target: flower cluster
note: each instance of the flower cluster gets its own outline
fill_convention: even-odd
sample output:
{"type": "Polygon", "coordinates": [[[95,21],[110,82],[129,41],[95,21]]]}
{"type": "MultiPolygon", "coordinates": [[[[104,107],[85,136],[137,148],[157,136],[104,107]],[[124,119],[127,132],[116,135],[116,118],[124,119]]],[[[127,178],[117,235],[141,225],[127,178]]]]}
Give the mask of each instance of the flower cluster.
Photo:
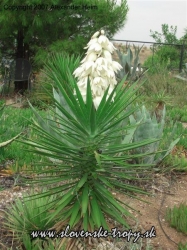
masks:
{"type": "Polygon", "coordinates": [[[112,54],[115,49],[113,45],[104,34],[103,30],[95,32],[91,39],[85,48],[87,50],[85,58],[81,61],[81,65],[75,70],[73,74],[79,79],[77,84],[82,95],[84,101],[86,101],[87,83],[88,79],[89,79],[92,92],[93,100],[95,108],[97,109],[106,90],[109,87],[108,97],[114,88],[117,83],[115,76],[115,73],[123,67],[117,62],[112,60],[112,54]]]}

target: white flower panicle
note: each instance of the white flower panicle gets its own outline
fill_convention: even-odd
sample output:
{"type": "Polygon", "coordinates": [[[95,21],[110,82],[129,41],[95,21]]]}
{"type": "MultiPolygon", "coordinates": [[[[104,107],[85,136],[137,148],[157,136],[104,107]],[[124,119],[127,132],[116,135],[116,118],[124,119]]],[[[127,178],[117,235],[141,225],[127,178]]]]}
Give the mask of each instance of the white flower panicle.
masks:
{"type": "Polygon", "coordinates": [[[86,101],[87,82],[89,78],[91,88],[94,105],[96,109],[97,109],[107,88],[109,88],[107,99],[117,83],[115,76],[115,73],[123,67],[117,62],[112,60],[112,55],[111,55],[116,48],[113,45],[104,34],[105,34],[104,30],[96,32],[91,38],[85,49],[87,49],[86,55],[82,61],[80,66],[73,73],[78,79],[77,85],[82,95],[84,102],[86,101]]]}

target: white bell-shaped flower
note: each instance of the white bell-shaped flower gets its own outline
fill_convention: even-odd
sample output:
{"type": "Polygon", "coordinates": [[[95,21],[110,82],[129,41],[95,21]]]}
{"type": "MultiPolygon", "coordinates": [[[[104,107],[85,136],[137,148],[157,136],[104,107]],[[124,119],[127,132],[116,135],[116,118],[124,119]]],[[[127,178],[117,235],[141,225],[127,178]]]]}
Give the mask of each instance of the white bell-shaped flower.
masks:
{"type": "MultiPolygon", "coordinates": [[[[85,49],[89,48],[92,44],[94,44],[98,42],[98,38],[92,38],[88,43],[86,47],[84,47],[85,49]]],[[[86,52],[86,54],[87,54],[87,53],[86,52]]]]}
{"type": "Polygon", "coordinates": [[[100,84],[96,85],[96,84],[92,86],[93,95],[96,96],[102,96],[104,91],[103,90],[102,86],[98,85],[100,84]]]}
{"type": "Polygon", "coordinates": [[[102,47],[107,50],[111,53],[113,53],[114,49],[115,51],[116,49],[110,41],[106,46],[102,47]]]}
{"type": "Polygon", "coordinates": [[[77,68],[73,73],[74,76],[75,74],[75,77],[79,77],[82,73],[84,70],[85,69],[81,66],[77,68]]]}
{"type": "Polygon", "coordinates": [[[100,33],[98,30],[97,33],[96,31],[92,37],[91,36],[92,39],[98,37],[98,36],[100,33]]]}
{"type": "Polygon", "coordinates": [[[118,62],[114,61],[112,61],[112,67],[114,71],[115,72],[116,72],[122,69],[122,67],[118,62]]]}
{"type": "Polygon", "coordinates": [[[115,77],[115,74],[113,70],[107,70],[107,74],[108,78],[112,78],[115,77]]]}
{"type": "Polygon", "coordinates": [[[90,61],[94,61],[93,62],[97,59],[97,56],[95,52],[92,52],[90,53],[85,57],[84,58],[81,62],[82,63],[90,61]]]}
{"type": "Polygon", "coordinates": [[[102,47],[107,47],[109,43],[109,41],[107,37],[103,35],[100,35],[98,39],[98,43],[101,44],[102,47]]]}
{"type": "Polygon", "coordinates": [[[93,43],[90,47],[89,45],[88,51],[101,52],[102,50],[102,46],[98,43],[93,43]]]}
{"type": "MultiPolygon", "coordinates": [[[[82,61],[80,66],[73,73],[78,79],[77,85],[83,97],[84,102],[86,101],[87,87],[87,83],[89,78],[92,93],[93,101],[96,110],[97,109],[107,88],[109,87],[109,91],[107,97],[107,99],[117,83],[115,76],[115,73],[123,67],[119,63],[112,60],[112,56],[111,53],[116,49],[113,45],[104,34],[105,34],[104,29],[95,33],[90,40],[85,48],[87,49],[86,55],[82,61]]],[[[114,100],[114,94],[112,101],[114,100]]]]}
{"type": "Polygon", "coordinates": [[[102,96],[96,96],[93,100],[93,102],[96,110],[98,108],[100,103],[102,99],[102,96]]]}
{"type": "Polygon", "coordinates": [[[86,89],[88,77],[83,77],[85,78],[81,78],[77,83],[78,86],[80,87],[84,87],[86,89]]]}
{"type": "Polygon", "coordinates": [[[102,52],[103,58],[107,59],[108,61],[112,61],[112,57],[111,53],[107,50],[104,49],[102,52]]]}

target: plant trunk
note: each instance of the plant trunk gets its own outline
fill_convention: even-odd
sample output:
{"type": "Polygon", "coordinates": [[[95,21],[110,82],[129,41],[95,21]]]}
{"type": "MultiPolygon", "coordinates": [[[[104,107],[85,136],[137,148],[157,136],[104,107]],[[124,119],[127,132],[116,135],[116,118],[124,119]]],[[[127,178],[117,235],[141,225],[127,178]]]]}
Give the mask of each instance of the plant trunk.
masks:
{"type": "Polygon", "coordinates": [[[164,106],[164,102],[158,102],[157,107],[156,105],[155,111],[156,117],[158,122],[160,122],[162,117],[164,106]]]}

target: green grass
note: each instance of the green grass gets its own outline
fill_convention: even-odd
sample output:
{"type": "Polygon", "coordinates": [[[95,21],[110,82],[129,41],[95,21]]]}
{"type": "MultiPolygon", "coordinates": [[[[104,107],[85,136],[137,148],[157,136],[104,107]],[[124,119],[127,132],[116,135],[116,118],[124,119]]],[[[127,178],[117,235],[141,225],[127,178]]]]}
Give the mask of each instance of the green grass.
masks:
{"type": "Polygon", "coordinates": [[[187,242],[186,244],[182,244],[180,243],[178,247],[178,250],[187,250],[187,242]]]}
{"type": "MultiPolygon", "coordinates": [[[[1,148],[0,155],[0,162],[2,163],[7,161],[8,160],[14,160],[15,164],[16,164],[20,167],[26,165],[31,165],[33,161],[39,161],[40,157],[26,151],[29,148],[18,141],[23,137],[29,138],[34,137],[34,135],[32,129],[28,127],[31,123],[31,120],[33,116],[33,112],[30,108],[24,109],[18,109],[11,107],[5,107],[1,120],[0,133],[0,142],[2,142],[10,139],[15,136],[21,132],[23,132],[22,136],[21,137],[4,148],[1,148]]],[[[41,116],[45,117],[46,113],[47,112],[41,111],[39,111],[41,116]]]]}
{"type": "Polygon", "coordinates": [[[182,203],[178,206],[180,207],[175,206],[172,208],[168,208],[166,211],[166,219],[169,223],[171,227],[175,228],[176,230],[185,234],[187,234],[187,205],[183,203],[182,203]]]}
{"type": "Polygon", "coordinates": [[[187,107],[186,105],[184,106],[180,108],[181,107],[176,107],[168,108],[167,111],[167,115],[175,121],[187,122],[187,107]]]}
{"type": "Polygon", "coordinates": [[[0,192],[4,190],[5,188],[0,186],[0,192]]]}
{"type": "Polygon", "coordinates": [[[164,162],[165,166],[169,166],[171,169],[171,165],[173,170],[174,169],[176,171],[183,172],[187,172],[187,159],[184,157],[180,157],[180,158],[176,155],[169,155],[165,160],[164,162]]]}
{"type": "MultiPolygon", "coordinates": [[[[187,128],[184,128],[181,122],[176,122],[176,126],[174,137],[174,139],[175,139],[180,136],[181,136],[179,141],[177,145],[180,146],[181,146],[185,149],[187,149],[187,128]]],[[[175,123],[175,122],[171,122],[171,120],[168,116],[166,119],[166,123],[167,123],[164,129],[164,136],[168,134],[170,132],[171,132],[175,123]]]]}
{"type": "MultiPolygon", "coordinates": [[[[179,145],[183,147],[185,149],[187,149],[187,138],[186,134],[182,136],[178,144],[179,145]]],[[[186,131],[186,129],[184,130],[186,131]]],[[[185,132],[185,133],[186,133],[187,132],[185,132]]]]}

